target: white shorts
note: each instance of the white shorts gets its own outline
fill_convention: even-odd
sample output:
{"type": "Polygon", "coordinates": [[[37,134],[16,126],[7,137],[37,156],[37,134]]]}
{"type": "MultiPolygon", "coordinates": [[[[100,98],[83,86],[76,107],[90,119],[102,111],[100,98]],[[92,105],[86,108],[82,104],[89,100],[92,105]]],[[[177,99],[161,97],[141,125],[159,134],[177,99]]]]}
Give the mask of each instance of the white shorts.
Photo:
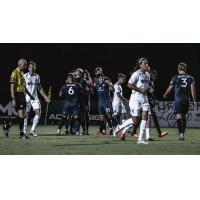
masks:
{"type": "Polygon", "coordinates": [[[149,106],[150,108],[147,96],[140,96],[133,94],[132,94],[129,102],[130,112],[131,116],[140,116],[142,110],[143,111],[147,111],[148,112],[149,110],[149,106]]]}
{"type": "Polygon", "coordinates": [[[113,114],[116,115],[123,113],[126,113],[126,109],[123,103],[121,102],[113,102],[112,104],[113,110],[113,114]]]}
{"type": "Polygon", "coordinates": [[[38,99],[34,99],[36,100],[32,100],[26,101],[26,111],[29,112],[30,112],[32,106],[33,110],[41,109],[41,108],[40,100],[38,99]]]}

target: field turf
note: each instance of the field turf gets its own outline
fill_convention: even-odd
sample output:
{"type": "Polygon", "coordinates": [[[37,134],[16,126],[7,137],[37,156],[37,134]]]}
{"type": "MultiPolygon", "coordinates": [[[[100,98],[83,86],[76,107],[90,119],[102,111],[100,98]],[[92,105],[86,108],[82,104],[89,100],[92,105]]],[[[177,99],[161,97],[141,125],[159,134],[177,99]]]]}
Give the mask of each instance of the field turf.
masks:
{"type": "Polygon", "coordinates": [[[0,134],[0,154],[3,155],[187,155],[191,155],[200,154],[200,134],[199,129],[187,129],[186,140],[184,141],[179,141],[178,139],[177,130],[173,128],[166,129],[169,133],[168,135],[162,138],[158,138],[154,129],[152,131],[152,138],[156,140],[151,142],[147,145],[141,145],[136,144],[136,140],[129,135],[128,136],[126,141],[121,141],[118,137],[114,138],[111,136],[96,137],[96,132],[98,129],[98,127],[91,127],[91,136],[67,136],[63,134],[59,136],[55,134],[58,126],[39,126],[37,130],[38,130],[39,137],[35,138],[31,136],[31,140],[24,140],[18,139],[18,126],[13,126],[10,131],[9,139],[5,137],[2,130],[0,134]]]}

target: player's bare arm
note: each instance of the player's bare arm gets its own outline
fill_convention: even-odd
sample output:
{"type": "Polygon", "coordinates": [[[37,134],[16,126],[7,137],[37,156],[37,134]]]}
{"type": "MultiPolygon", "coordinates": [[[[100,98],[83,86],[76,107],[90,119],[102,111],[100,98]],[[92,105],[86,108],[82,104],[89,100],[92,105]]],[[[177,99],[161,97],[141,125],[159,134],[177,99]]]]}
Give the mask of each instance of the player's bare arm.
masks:
{"type": "Polygon", "coordinates": [[[191,92],[193,100],[193,102],[196,102],[196,91],[195,84],[191,84],[191,92]]]}
{"type": "Polygon", "coordinates": [[[129,101],[124,97],[122,96],[120,92],[117,92],[117,96],[123,101],[129,101]]]}
{"type": "Polygon", "coordinates": [[[43,97],[48,104],[50,102],[50,98],[48,97],[44,91],[42,86],[40,85],[39,87],[39,91],[40,93],[43,97]]]}
{"type": "Polygon", "coordinates": [[[111,91],[115,91],[114,87],[112,83],[110,81],[106,80],[105,83],[107,83],[109,86],[111,91]]]}
{"type": "Polygon", "coordinates": [[[166,100],[173,89],[173,85],[170,85],[165,92],[163,96],[166,100]]]}
{"type": "Polygon", "coordinates": [[[15,84],[13,83],[11,83],[11,88],[10,86],[11,91],[12,105],[14,108],[16,105],[16,101],[15,92],[16,94],[15,88],[15,84]]]}

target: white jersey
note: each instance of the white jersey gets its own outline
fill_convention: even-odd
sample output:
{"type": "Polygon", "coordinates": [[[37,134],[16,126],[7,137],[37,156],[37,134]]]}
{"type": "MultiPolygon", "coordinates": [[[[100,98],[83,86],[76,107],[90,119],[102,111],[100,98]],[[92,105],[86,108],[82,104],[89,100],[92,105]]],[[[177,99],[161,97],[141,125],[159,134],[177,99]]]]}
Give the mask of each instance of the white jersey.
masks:
{"type": "Polygon", "coordinates": [[[117,83],[114,84],[114,89],[115,89],[113,98],[113,102],[120,103],[123,101],[118,97],[117,93],[121,93],[119,94],[123,95],[123,93],[121,85],[117,82],[117,83]]]}
{"type": "MultiPolygon", "coordinates": [[[[135,71],[130,78],[128,82],[129,83],[135,85],[137,88],[146,89],[149,87],[150,79],[150,74],[147,72],[145,72],[145,73],[141,71],[141,69],[140,69],[136,71],[135,71]]],[[[134,90],[132,90],[132,94],[134,94],[139,97],[142,97],[147,96],[143,94],[134,90]]]]}
{"type": "MultiPolygon", "coordinates": [[[[40,84],[40,76],[38,74],[34,73],[32,76],[28,73],[27,73],[25,74],[24,75],[25,80],[26,84],[26,87],[27,89],[30,93],[35,99],[38,99],[38,92],[37,94],[40,84]]],[[[26,100],[29,101],[30,99],[30,98],[26,93],[26,100]]]]}

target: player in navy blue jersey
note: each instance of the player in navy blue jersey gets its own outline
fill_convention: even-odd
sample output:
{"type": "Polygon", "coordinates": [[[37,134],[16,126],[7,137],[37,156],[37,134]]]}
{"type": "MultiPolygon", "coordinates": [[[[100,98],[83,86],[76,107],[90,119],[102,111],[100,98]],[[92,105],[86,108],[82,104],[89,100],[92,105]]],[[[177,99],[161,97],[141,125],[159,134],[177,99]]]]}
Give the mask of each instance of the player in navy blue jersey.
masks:
{"type": "Polygon", "coordinates": [[[187,69],[187,65],[184,63],[179,63],[178,68],[178,75],[174,76],[171,81],[169,86],[164,95],[165,100],[173,89],[174,89],[175,95],[175,110],[177,121],[177,125],[179,132],[179,138],[180,140],[184,140],[185,131],[186,127],[186,115],[188,112],[189,108],[190,94],[192,95],[193,101],[194,102],[196,102],[196,94],[195,83],[194,78],[186,73],[187,69]]]}
{"type": "Polygon", "coordinates": [[[81,98],[80,101],[80,120],[83,131],[81,134],[85,135],[89,135],[89,110],[90,106],[89,105],[90,88],[89,82],[85,79],[84,74],[84,70],[80,68],[77,68],[75,71],[75,82],[79,83],[80,84],[82,88],[82,92],[80,98],[81,98]]]}
{"type": "Polygon", "coordinates": [[[81,134],[79,132],[80,125],[79,121],[80,109],[80,95],[82,88],[80,84],[73,81],[73,77],[72,74],[68,74],[67,77],[66,83],[62,86],[59,93],[59,97],[64,97],[65,99],[65,104],[63,110],[63,114],[62,118],[59,123],[57,134],[60,134],[62,126],[66,123],[64,122],[69,122],[69,121],[73,116],[74,122],[74,128],[76,135],[77,135],[81,134]]]}
{"type": "Polygon", "coordinates": [[[107,119],[108,124],[110,128],[110,134],[113,134],[112,115],[112,105],[110,93],[110,90],[114,91],[114,88],[111,82],[107,80],[104,79],[104,75],[102,74],[98,74],[96,83],[94,83],[94,87],[96,90],[98,98],[98,109],[100,117],[100,124],[99,133],[98,131],[97,135],[105,135],[106,133],[105,119],[107,119]]]}

